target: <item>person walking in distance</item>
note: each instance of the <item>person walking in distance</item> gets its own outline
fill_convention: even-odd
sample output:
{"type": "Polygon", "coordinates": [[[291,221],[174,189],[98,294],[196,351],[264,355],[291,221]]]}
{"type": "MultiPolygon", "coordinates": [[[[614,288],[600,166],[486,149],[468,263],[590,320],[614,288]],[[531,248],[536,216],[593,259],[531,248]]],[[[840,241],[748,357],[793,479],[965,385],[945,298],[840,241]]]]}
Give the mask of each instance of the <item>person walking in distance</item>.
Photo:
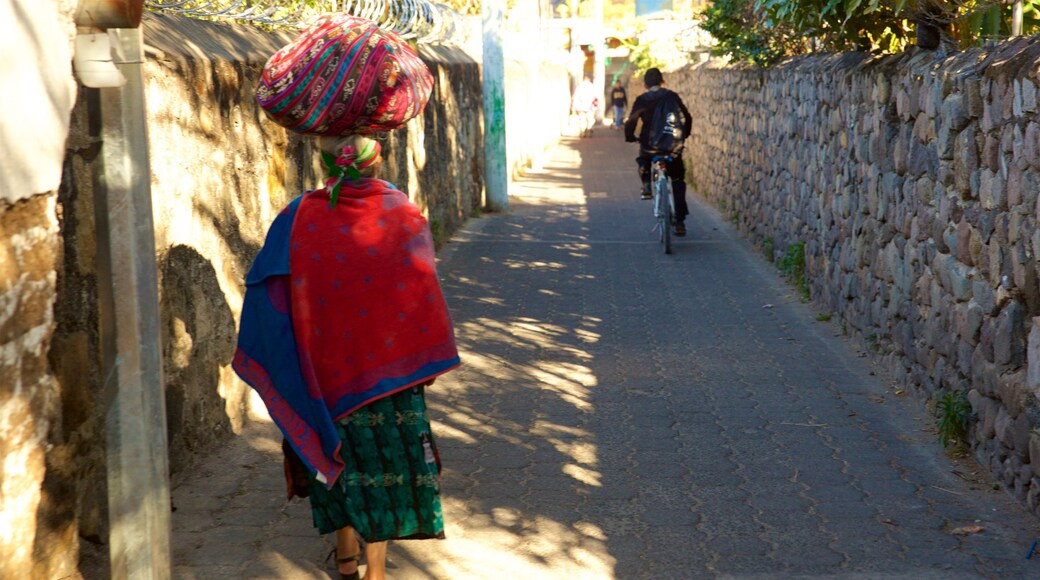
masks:
{"type": "Polygon", "coordinates": [[[596,93],[596,89],[590,76],[585,76],[575,89],[573,94],[571,107],[573,112],[578,116],[579,128],[579,137],[585,137],[591,136],[594,123],[599,104],[599,98],[596,93]]]}
{"type": "Polygon", "coordinates": [[[686,199],[685,168],[682,156],[683,143],[692,129],[692,119],[686,106],[677,93],[664,87],[663,75],[658,68],[650,68],[644,75],[644,84],[647,90],[636,98],[624,127],[626,142],[639,142],[640,148],[636,161],[642,185],[641,199],[651,199],[650,178],[650,168],[653,157],[657,155],[668,155],[672,159],[667,164],[666,171],[672,183],[675,212],[674,232],[676,236],[684,236],[686,232],[684,221],[689,212],[686,199]]]}
{"type": "Polygon", "coordinates": [[[611,92],[611,99],[614,115],[614,119],[613,128],[618,129],[623,128],[625,110],[628,104],[627,92],[621,84],[620,80],[615,80],[611,92]]]}
{"type": "Polygon", "coordinates": [[[460,365],[451,320],[437,279],[433,240],[426,220],[404,192],[377,177],[382,161],[380,143],[370,136],[397,128],[422,111],[433,88],[433,76],[406,41],[364,19],[341,13],[321,17],[266,62],[256,94],[259,104],[273,121],[297,133],[318,137],[326,176],[320,188],[299,195],[276,217],[248,273],[233,370],[257,391],[284,437],[282,448],[289,495],[310,498],[314,525],[321,534],[335,533],[335,563],[341,579],[358,580],[362,538],[367,561],[366,580],[384,580],[388,540],[444,538],[444,525],[440,497],[440,461],[426,409],[425,390],[440,375],[460,365]]]}

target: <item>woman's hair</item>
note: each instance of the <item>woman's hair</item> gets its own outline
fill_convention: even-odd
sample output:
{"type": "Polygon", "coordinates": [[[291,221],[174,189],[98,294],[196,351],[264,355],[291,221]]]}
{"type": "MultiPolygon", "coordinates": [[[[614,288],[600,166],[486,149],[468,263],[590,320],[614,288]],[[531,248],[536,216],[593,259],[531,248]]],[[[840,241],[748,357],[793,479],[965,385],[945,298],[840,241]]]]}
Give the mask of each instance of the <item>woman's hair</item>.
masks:
{"type": "Polygon", "coordinates": [[[355,164],[362,177],[374,177],[382,164],[381,147],[375,139],[359,135],[347,135],[335,137],[319,137],[319,146],[322,150],[334,156],[338,157],[343,154],[344,148],[351,146],[356,153],[355,164]]]}

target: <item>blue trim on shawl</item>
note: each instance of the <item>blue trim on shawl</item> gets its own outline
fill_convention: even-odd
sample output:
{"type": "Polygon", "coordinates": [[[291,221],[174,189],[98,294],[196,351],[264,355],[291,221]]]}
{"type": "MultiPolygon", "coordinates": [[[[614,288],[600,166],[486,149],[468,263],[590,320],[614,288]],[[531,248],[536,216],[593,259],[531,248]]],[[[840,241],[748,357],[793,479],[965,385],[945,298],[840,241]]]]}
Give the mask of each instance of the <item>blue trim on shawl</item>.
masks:
{"type": "Polygon", "coordinates": [[[450,359],[428,363],[418,370],[406,377],[387,378],[380,381],[370,389],[363,392],[343,396],[336,403],[332,412],[332,417],[342,417],[375,400],[389,395],[433,378],[460,366],[460,358],[456,356],[450,359]]]}
{"type": "Polygon", "coordinates": [[[312,473],[320,473],[324,476],[326,485],[331,486],[344,468],[338,453],[341,443],[328,408],[321,397],[311,397],[302,372],[292,325],[291,309],[279,308],[272,302],[267,283],[277,276],[289,276],[290,235],[301,196],[292,201],[277,217],[270,228],[264,245],[256,257],[246,277],[246,290],[242,310],[235,369],[242,378],[261,394],[274,420],[299,457],[312,473]]]}

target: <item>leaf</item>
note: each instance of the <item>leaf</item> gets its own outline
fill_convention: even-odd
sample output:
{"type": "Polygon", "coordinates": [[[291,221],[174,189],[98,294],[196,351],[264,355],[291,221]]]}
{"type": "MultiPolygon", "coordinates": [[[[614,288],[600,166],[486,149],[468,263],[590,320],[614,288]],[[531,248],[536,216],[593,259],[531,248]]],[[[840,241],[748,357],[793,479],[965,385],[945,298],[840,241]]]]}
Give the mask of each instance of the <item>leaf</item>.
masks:
{"type": "Polygon", "coordinates": [[[338,200],[339,195],[342,184],[342,180],[338,180],[333,186],[330,191],[330,202],[329,207],[334,208],[338,200]]]}
{"type": "Polygon", "coordinates": [[[962,526],[954,529],[950,531],[951,534],[958,535],[970,535],[980,533],[986,530],[983,526],[975,525],[969,525],[967,526],[962,526]]]}
{"type": "Polygon", "coordinates": [[[323,165],[328,173],[332,176],[332,172],[338,169],[338,167],[336,164],[336,157],[330,153],[325,151],[321,151],[321,157],[323,165]]]}

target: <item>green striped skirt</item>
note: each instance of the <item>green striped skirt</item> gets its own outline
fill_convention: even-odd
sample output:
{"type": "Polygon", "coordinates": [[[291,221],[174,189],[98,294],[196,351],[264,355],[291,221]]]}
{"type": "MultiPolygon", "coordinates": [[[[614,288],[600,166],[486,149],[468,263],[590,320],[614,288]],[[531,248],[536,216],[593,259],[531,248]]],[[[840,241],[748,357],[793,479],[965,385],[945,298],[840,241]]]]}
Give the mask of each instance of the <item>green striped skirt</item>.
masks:
{"type": "Polygon", "coordinates": [[[423,387],[418,385],[370,403],[338,422],[336,426],[342,445],[340,454],[347,467],[330,490],[311,477],[309,494],[315,526],[323,535],[350,525],[369,543],[395,539],[443,538],[443,519],[439,491],[440,462],[427,415],[423,387]]]}

